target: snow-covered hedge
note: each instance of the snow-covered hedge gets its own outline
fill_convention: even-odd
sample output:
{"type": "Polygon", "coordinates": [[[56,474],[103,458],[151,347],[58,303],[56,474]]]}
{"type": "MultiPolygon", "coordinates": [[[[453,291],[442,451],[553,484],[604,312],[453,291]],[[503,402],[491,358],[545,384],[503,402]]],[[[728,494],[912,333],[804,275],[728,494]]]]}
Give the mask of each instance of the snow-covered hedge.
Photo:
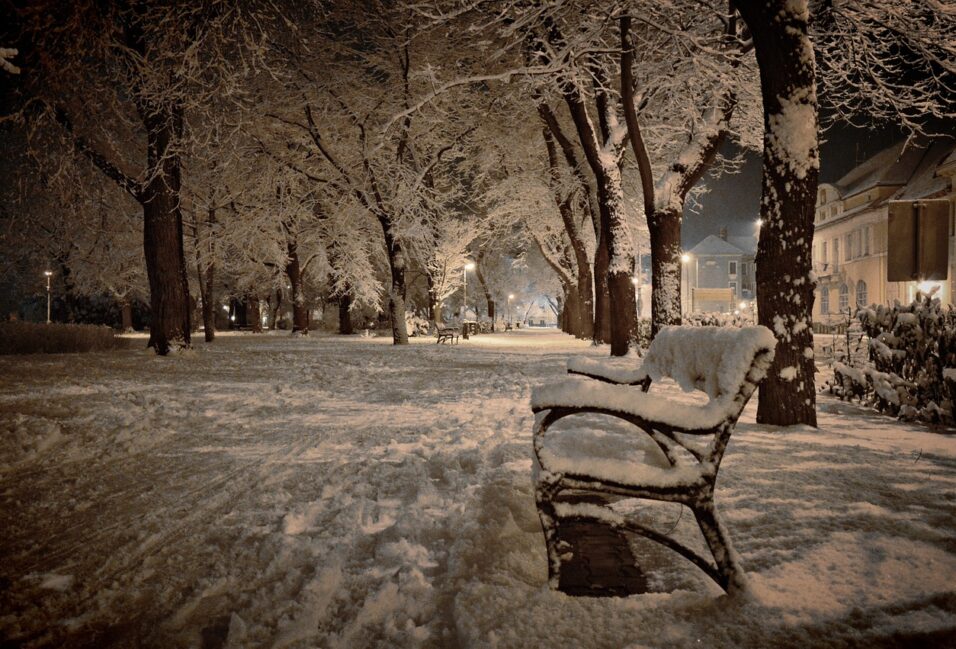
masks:
{"type": "Polygon", "coordinates": [[[429,335],[431,328],[431,324],[428,319],[420,316],[408,310],[405,317],[408,335],[413,337],[418,336],[425,336],[429,335]]]}
{"type": "Polygon", "coordinates": [[[753,324],[752,318],[743,315],[731,313],[711,312],[692,312],[684,315],[683,319],[684,325],[701,326],[738,327],[749,326],[753,324]]]}
{"type": "Polygon", "coordinates": [[[868,361],[861,363],[836,363],[830,391],[844,399],[856,398],[875,407],[881,411],[905,419],[918,419],[934,423],[954,424],[954,403],[956,399],[956,313],[950,305],[944,309],[939,299],[919,294],[910,305],[874,306],[858,310],[857,317],[868,340],[868,361]]]}
{"type": "Polygon", "coordinates": [[[100,351],[114,348],[118,346],[112,329],[106,326],[62,324],[46,324],[17,321],[0,323],[0,354],[64,353],[100,351]]]}

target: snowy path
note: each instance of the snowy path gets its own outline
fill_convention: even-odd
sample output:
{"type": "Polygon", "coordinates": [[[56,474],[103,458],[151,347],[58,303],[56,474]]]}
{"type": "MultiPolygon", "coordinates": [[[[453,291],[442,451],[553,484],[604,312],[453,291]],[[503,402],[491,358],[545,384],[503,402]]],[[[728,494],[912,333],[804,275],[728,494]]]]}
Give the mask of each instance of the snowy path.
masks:
{"type": "Polygon", "coordinates": [[[568,353],[602,353],[554,332],[523,331],[476,338],[457,347],[420,344],[395,349],[379,338],[229,336],[184,357],[160,359],[142,350],[105,354],[0,358],[0,641],[39,646],[461,647],[626,646],[760,646],[952,644],[956,630],[956,438],[909,427],[824,399],[820,430],[767,430],[754,424],[750,407],[726,457],[718,497],[754,585],[753,600],[729,603],[681,562],[656,575],[662,592],[619,600],[570,599],[545,589],[544,549],[530,491],[530,387],[561,372],[568,353]]]}

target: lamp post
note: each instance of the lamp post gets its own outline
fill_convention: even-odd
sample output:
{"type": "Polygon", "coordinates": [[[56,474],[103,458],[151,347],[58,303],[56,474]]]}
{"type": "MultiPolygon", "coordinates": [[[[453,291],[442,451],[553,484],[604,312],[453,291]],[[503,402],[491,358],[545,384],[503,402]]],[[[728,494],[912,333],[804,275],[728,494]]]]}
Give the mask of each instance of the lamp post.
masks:
{"type": "Polygon", "coordinates": [[[641,300],[640,281],[638,277],[632,277],[631,281],[637,293],[637,316],[639,320],[641,316],[641,300]]]}
{"type": "Polygon", "coordinates": [[[465,340],[469,338],[468,329],[465,323],[467,308],[467,271],[475,269],[475,263],[468,261],[463,268],[463,293],[462,316],[462,323],[463,327],[462,336],[465,340]]]}
{"type": "Polygon", "coordinates": [[[507,302],[508,309],[508,325],[510,329],[512,325],[511,308],[511,304],[515,294],[508,294],[508,304],[507,302]]]}
{"type": "MultiPolygon", "coordinates": [[[[689,279],[687,276],[687,265],[691,258],[689,254],[685,253],[681,254],[682,270],[682,284],[685,290],[681,293],[690,293],[690,286],[689,279]]],[[[682,312],[687,310],[684,297],[682,296],[681,302],[682,308],[682,312]]],[[[691,304],[691,306],[691,312],[693,309],[691,304]]]]}
{"type": "Polygon", "coordinates": [[[47,324],[51,324],[51,283],[52,271],[47,270],[43,272],[46,277],[47,287],[47,318],[46,320],[47,324]]]}

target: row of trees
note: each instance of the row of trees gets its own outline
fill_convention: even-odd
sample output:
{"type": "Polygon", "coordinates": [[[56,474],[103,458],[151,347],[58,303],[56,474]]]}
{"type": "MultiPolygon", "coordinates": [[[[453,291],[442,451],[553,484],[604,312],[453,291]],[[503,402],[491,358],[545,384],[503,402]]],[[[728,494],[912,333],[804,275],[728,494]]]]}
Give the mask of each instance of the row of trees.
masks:
{"type": "Polygon", "coordinates": [[[153,320],[150,343],[160,353],[190,343],[190,281],[202,299],[207,333],[224,276],[232,293],[264,294],[289,287],[295,330],[307,329],[307,293],[321,290],[348,309],[382,305],[388,312],[395,344],[407,343],[406,316],[410,274],[426,277],[431,319],[457,285],[465,258],[476,261],[491,313],[504,292],[493,277],[513,277],[517,263],[542,259],[552,270],[567,331],[610,344],[612,355],[626,354],[635,334],[635,254],[648,240],[652,263],[652,328],[680,322],[680,221],[704,174],[732,170],[736,161],[720,154],[763,148],[764,173],[757,275],[759,316],[778,335],[777,361],[761,394],[760,419],[777,423],[814,422],[813,360],[809,325],[813,286],[810,251],[818,158],[818,84],[826,88],[834,117],[858,116],[861,108],[919,129],[921,113],[952,116],[953,19],[940,7],[883,2],[669,0],[660,3],[571,1],[558,3],[433,0],[423,2],[195,3],[188,8],[155,0],[110,3],[45,1],[14,11],[3,41],[18,45],[20,73],[4,94],[5,132],[21,154],[4,160],[21,179],[4,206],[6,220],[53,259],[92,258],[117,297],[134,290],[145,274],[153,320]],[[138,223],[142,237],[143,265],[130,245],[138,223]]]}

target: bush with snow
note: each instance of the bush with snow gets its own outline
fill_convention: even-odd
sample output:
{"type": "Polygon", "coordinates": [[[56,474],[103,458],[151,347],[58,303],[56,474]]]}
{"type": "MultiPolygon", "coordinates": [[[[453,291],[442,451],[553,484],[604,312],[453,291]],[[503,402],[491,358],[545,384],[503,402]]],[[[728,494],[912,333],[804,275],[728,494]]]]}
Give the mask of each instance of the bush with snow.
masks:
{"type": "Polygon", "coordinates": [[[738,313],[708,312],[693,312],[684,315],[683,320],[684,325],[701,326],[736,327],[751,326],[753,323],[751,319],[738,313]]]}
{"type": "Polygon", "coordinates": [[[16,321],[0,323],[0,354],[63,353],[101,351],[115,348],[119,344],[111,327],[94,325],[51,324],[16,321]]]}
{"type": "Polygon", "coordinates": [[[858,310],[857,317],[868,340],[868,359],[863,362],[839,362],[834,365],[834,378],[829,387],[831,392],[847,400],[854,398],[903,419],[918,419],[933,423],[953,424],[956,398],[956,313],[950,305],[944,309],[939,300],[931,295],[918,294],[910,305],[895,304],[891,307],[878,305],[858,310]]]}

